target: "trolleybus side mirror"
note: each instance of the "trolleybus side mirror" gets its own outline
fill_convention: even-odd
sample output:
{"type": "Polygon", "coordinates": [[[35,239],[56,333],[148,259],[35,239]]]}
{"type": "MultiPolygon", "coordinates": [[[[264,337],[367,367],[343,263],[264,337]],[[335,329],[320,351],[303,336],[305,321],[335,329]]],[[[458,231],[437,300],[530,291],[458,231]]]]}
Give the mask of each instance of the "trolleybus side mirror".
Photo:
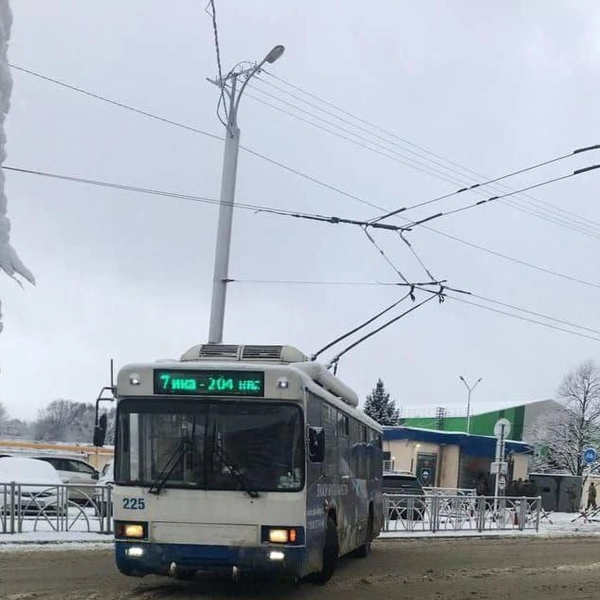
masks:
{"type": "Polygon", "coordinates": [[[103,446],[105,441],[107,428],[107,417],[105,413],[99,417],[98,422],[94,429],[93,444],[94,446],[99,447],[103,446]]]}
{"type": "MultiPolygon", "coordinates": [[[[93,438],[93,445],[97,447],[103,446],[105,442],[107,430],[107,418],[106,413],[99,417],[100,403],[103,402],[112,402],[116,399],[114,398],[115,388],[111,384],[111,386],[102,388],[98,397],[96,400],[95,413],[95,422],[93,438]],[[110,398],[104,397],[102,395],[105,390],[109,390],[114,395],[110,398]]],[[[111,372],[111,383],[112,381],[112,370],[111,372]]]]}
{"type": "Polygon", "coordinates": [[[309,457],[311,462],[316,463],[321,463],[324,461],[325,453],[325,433],[323,427],[308,427],[309,437],[309,457]]]}

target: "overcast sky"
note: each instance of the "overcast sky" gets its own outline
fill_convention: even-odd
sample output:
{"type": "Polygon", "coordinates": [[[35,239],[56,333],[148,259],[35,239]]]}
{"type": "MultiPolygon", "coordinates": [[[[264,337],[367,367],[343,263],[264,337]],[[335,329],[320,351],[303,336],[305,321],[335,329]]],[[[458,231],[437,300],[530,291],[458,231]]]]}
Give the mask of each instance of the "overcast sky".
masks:
{"type": "MultiPolygon", "coordinates": [[[[223,70],[243,60],[259,61],[274,44],[285,44],[285,55],[269,69],[275,75],[426,150],[487,176],[496,176],[600,142],[600,6],[597,1],[456,2],[216,0],[223,70]]],[[[124,363],[180,356],[188,347],[207,340],[217,214],[216,206],[105,189],[8,172],[6,188],[13,246],[36,277],[37,286],[21,289],[3,274],[0,278],[4,330],[0,337],[0,398],[13,417],[34,418],[39,408],[58,397],[91,403],[107,381],[110,356],[119,368],[124,363]]],[[[217,89],[205,80],[217,73],[212,24],[203,0],[106,0],[100,3],[60,0],[12,0],[14,19],[8,57],[12,63],[217,135],[224,134],[216,115],[217,89]]],[[[597,357],[600,343],[449,300],[429,303],[343,357],[337,373],[364,398],[380,376],[404,410],[464,407],[467,392],[457,377],[485,379],[472,396],[474,410],[553,396],[563,374],[584,360],[597,357]]],[[[107,105],[13,70],[14,88],[7,122],[7,165],[216,198],[219,194],[223,143],[107,105]]],[[[241,143],[294,169],[389,210],[453,191],[460,186],[438,178],[474,182],[441,167],[451,165],[419,149],[419,162],[442,173],[423,173],[320,130],[246,96],[240,106],[241,143]]],[[[600,285],[598,253],[600,223],[599,170],[531,192],[534,198],[580,215],[587,234],[565,227],[567,215],[537,203],[536,211],[560,225],[497,202],[432,222],[431,227],[502,254],[600,285]]],[[[398,278],[360,230],[239,210],[235,212],[230,271],[235,280],[394,281],[398,278]]],[[[224,342],[293,344],[308,354],[392,302],[402,291],[393,287],[234,283],[229,287],[224,342]]],[[[599,289],[533,270],[418,227],[407,236],[432,273],[457,288],[594,329],[600,329],[599,289]]],[[[241,151],[236,198],[241,202],[362,219],[376,217],[378,211],[241,151]]],[[[600,161],[600,151],[566,160],[504,182],[517,189],[600,161]]],[[[377,240],[410,280],[424,280],[426,274],[394,233],[375,232],[377,240]]],[[[465,194],[406,214],[418,218],[476,201],[482,196],[465,194]]],[[[257,87],[328,119],[335,119],[257,81],[257,87]]],[[[416,148],[398,140],[392,151],[404,155],[416,148]]],[[[264,75],[264,79],[298,95],[299,91],[264,75]]],[[[531,211],[531,197],[518,200],[531,211]]]]}

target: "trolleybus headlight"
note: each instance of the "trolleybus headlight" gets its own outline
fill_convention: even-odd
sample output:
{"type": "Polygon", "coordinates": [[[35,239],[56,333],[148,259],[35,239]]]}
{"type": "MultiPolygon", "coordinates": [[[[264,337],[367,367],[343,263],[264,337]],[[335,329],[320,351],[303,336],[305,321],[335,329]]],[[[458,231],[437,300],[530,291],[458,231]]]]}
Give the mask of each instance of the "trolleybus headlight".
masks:
{"type": "Polygon", "coordinates": [[[263,527],[262,541],[277,544],[297,544],[303,542],[301,529],[290,527],[263,527]]]}
{"type": "Polygon", "coordinates": [[[127,547],[126,553],[128,556],[133,557],[139,557],[143,556],[144,552],[144,549],[140,547],[136,546],[128,548],[127,547]]]}
{"type": "Polygon", "coordinates": [[[286,529],[270,529],[268,538],[269,542],[274,543],[288,543],[289,539],[288,530],[286,529]]]}
{"type": "Polygon", "coordinates": [[[134,523],[128,522],[115,522],[115,537],[121,539],[143,539],[147,537],[147,523],[143,522],[138,522],[134,523]]]}
{"type": "Polygon", "coordinates": [[[270,560],[275,560],[279,561],[284,559],[285,556],[283,552],[279,551],[270,551],[269,556],[270,560]]]}
{"type": "Polygon", "coordinates": [[[139,375],[137,373],[134,373],[130,374],[129,379],[131,385],[137,386],[141,384],[141,380],[139,375]]]}

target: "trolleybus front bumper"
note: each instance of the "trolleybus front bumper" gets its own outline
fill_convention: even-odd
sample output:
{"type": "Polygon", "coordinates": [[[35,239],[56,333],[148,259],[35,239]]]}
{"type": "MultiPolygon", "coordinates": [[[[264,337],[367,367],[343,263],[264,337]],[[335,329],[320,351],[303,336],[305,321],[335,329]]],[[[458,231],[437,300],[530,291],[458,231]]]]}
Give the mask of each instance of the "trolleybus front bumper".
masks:
{"type": "Polygon", "coordinates": [[[142,576],[150,574],[168,575],[174,572],[197,571],[213,573],[232,573],[234,566],[241,573],[248,572],[269,574],[302,576],[305,554],[305,546],[274,546],[244,547],[209,545],[138,543],[116,541],[116,565],[121,573],[131,576],[142,576]]]}

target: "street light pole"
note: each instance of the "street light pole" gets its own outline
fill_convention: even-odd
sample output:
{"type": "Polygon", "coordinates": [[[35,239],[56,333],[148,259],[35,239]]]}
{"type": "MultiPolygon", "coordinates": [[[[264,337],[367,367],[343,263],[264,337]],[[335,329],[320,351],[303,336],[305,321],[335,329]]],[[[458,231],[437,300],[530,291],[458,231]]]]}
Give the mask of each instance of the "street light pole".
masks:
{"type": "Polygon", "coordinates": [[[471,397],[471,393],[482,380],[484,378],[479,378],[475,384],[471,388],[461,374],[459,378],[464,384],[467,388],[468,392],[467,407],[467,434],[470,434],[470,422],[471,418],[470,411],[471,397]]]}
{"type": "Polygon", "coordinates": [[[237,114],[241,96],[248,82],[262,67],[266,63],[273,63],[284,53],[284,46],[278,45],[273,48],[260,63],[248,69],[231,71],[225,78],[209,81],[221,89],[227,117],[222,173],[218,223],[217,228],[211,307],[208,343],[222,343],[227,285],[229,283],[228,272],[234,202],[240,135],[240,130],[237,124],[237,114]],[[246,78],[237,92],[238,80],[246,78]]]}

